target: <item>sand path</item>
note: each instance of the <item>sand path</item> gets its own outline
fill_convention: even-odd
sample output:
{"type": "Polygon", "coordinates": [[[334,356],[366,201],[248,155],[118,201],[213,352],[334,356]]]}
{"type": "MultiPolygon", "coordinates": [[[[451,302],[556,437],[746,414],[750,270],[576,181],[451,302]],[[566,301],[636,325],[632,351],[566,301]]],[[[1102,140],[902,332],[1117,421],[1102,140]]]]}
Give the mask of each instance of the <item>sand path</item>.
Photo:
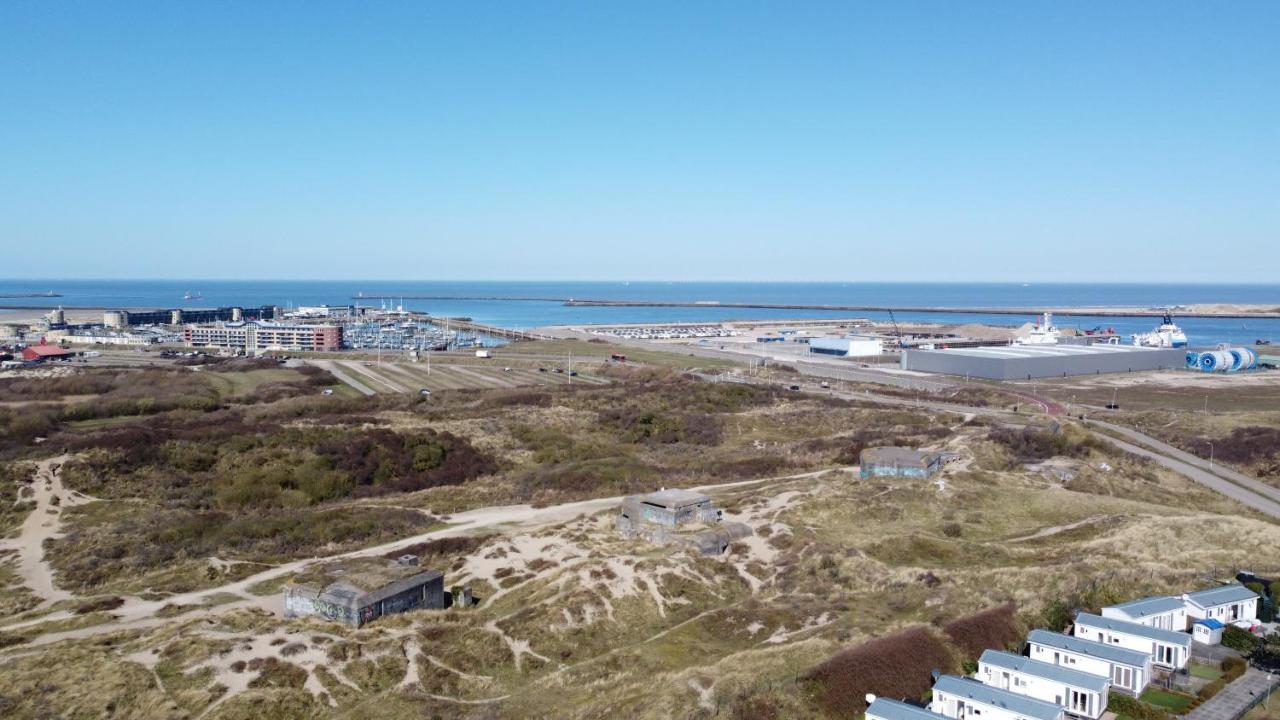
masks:
{"type": "Polygon", "coordinates": [[[0,541],[0,547],[16,550],[19,561],[17,571],[23,583],[42,599],[41,607],[75,597],[72,593],[58,588],[53,577],[53,572],[45,556],[44,541],[61,536],[63,509],[95,501],[87,496],[64,488],[61,478],[61,467],[70,457],[65,455],[38,462],[32,486],[36,506],[23,523],[18,537],[0,541]]]}
{"type": "MultiPolygon", "coordinates": [[[[34,647],[71,639],[80,639],[122,630],[151,628],[175,621],[183,621],[239,607],[257,605],[281,615],[280,596],[254,597],[247,589],[258,583],[298,572],[315,563],[341,559],[382,555],[434,539],[472,534],[480,530],[503,526],[529,528],[566,522],[582,515],[590,515],[619,505],[623,496],[613,496],[538,508],[526,505],[488,507],[453,515],[447,527],[375,546],[323,558],[310,558],[289,562],[219,587],[179,594],[153,601],[129,598],[123,606],[113,611],[114,619],[98,625],[42,635],[14,649],[34,647]],[[204,605],[213,595],[231,593],[246,598],[241,601],[194,609],[175,618],[156,617],[156,612],[166,605],[204,605]]],[[[703,486],[691,489],[701,492],[819,476],[831,470],[825,469],[777,478],[762,478],[703,486]]],[[[66,611],[43,616],[39,621],[47,621],[71,617],[66,611]]],[[[35,621],[0,627],[2,631],[35,621]]]]}

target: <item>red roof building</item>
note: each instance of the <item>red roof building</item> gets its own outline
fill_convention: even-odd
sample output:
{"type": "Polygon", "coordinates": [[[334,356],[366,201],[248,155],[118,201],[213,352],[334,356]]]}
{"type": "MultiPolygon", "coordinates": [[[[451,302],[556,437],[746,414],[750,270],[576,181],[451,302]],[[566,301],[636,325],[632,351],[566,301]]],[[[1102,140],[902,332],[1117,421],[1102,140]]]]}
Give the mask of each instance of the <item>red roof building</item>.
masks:
{"type": "Polygon", "coordinates": [[[69,358],[75,354],[74,352],[54,345],[35,345],[22,349],[22,358],[27,361],[35,361],[63,359],[69,358]]]}

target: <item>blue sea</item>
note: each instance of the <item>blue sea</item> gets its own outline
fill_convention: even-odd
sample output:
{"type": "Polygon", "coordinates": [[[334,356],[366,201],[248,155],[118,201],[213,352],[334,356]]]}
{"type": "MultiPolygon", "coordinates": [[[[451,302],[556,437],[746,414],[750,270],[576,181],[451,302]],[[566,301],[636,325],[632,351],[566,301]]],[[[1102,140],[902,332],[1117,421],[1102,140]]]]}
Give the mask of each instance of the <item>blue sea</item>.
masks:
{"type": "MultiPolygon", "coordinates": [[[[565,306],[559,299],[750,302],[790,304],[889,305],[947,307],[1152,307],[1214,302],[1280,305],[1280,285],[1224,284],[1163,285],[1159,284],[883,283],[566,282],[416,282],[382,281],[0,280],[0,294],[56,291],[61,298],[0,298],[0,305],[88,307],[211,307],[226,306],[351,304],[355,295],[410,295],[469,298],[444,300],[404,300],[404,307],[444,316],[467,316],[483,323],[515,328],[584,323],[687,322],[786,318],[863,317],[887,321],[887,313],[721,308],[710,306],[669,308],[565,306]],[[199,302],[182,299],[187,291],[204,296],[199,302]],[[548,298],[533,301],[512,298],[548,298]]],[[[1179,318],[1194,347],[1222,343],[1251,344],[1258,338],[1280,342],[1280,320],[1179,318]]],[[[897,313],[898,321],[1018,325],[1033,318],[1007,315],[918,313],[897,313]]],[[[1158,320],[1151,318],[1061,317],[1057,323],[1064,327],[1112,327],[1124,335],[1151,330],[1158,320]]]]}

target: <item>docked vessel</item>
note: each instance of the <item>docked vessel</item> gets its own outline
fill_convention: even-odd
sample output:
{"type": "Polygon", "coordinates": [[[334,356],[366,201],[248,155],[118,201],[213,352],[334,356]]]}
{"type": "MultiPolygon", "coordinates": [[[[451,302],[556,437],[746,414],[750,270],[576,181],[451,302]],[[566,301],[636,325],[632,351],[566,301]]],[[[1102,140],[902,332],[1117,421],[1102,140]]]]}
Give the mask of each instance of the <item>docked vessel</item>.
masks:
{"type": "Polygon", "coordinates": [[[1170,314],[1166,310],[1161,324],[1151,332],[1132,334],[1132,344],[1136,346],[1166,348],[1182,348],[1187,346],[1187,338],[1182,329],[1173,322],[1170,314]]]}
{"type": "Polygon", "coordinates": [[[1052,313],[1045,312],[1038,323],[1032,326],[1024,336],[1014,339],[1013,343],[1017,345],[1039,345],[1058,344],[1061,333],[1052,321],[1052,313]]]}

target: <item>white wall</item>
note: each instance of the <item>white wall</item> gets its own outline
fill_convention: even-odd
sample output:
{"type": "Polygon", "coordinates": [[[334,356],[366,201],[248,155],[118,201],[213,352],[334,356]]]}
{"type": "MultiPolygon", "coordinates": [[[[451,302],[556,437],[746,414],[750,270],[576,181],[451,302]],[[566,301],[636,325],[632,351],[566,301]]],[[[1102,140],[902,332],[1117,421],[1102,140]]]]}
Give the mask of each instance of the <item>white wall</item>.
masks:
{"type": "Polygon", "coordinates": [[[1189,655],[1187,647],[1160,642],[1149,638],[1080,624],[1076,624],[1073,631],[1073,636],[1148,654],[1154,664],[1180,669],[1188,665],[1189,655]],[[1172,655],[1165,654],[1169,651],[1161,652],[1161,649],[1171,649],[1172,655]]]}
{"type": "Polygon", "coordinates": [[[1064,683],[981,663],[975,678],[986,685],[1013,692],[1040,700],[1057,704],[1076,714],[1098,719],[1106,709],[1107,701],[1103,694],[1092,691],[1072,687],[1064,683]],[[1073,699],[1077,700],[1077,704],[1072,704],[1073,699]]]}
{"type": "Polygon", "coordinates": [[[1254,599],[1245,602],[1233,603],[1210,607],[1204,610],[1190,603],[1187,604],[1187,617],[1194,619],[1217,619],[1226,624],[1239,620],[1245,620],[1256,621],[1258,600],[1254,599]],[[1233,616],[1232,609],[1234,605],[1235,611],[1233,616]]]}
{"type": "Polygon", "coordinates": [[[1105,660],[1086,655],[1067,652],[1030,642],[1030,658],[1110,678],[1113,686],[1135,692],[1139,692],[1146,687],[1150,677],[1149,664],[1147,668],[1137,669],[1130,673],[1130,682],[1127,686],[1118,679],[1112,664],[1105,660]]]}

